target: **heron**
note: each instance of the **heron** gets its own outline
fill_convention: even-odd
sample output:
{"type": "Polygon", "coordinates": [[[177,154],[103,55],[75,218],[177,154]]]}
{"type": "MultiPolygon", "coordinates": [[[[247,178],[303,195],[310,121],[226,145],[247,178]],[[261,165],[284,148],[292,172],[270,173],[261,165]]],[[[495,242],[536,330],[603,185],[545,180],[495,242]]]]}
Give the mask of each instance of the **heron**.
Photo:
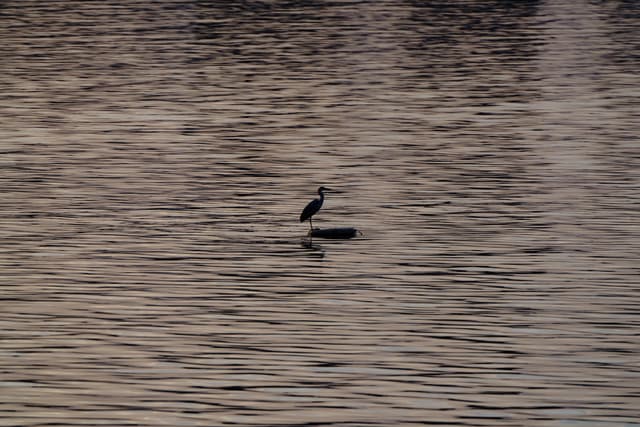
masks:
{"type": "Polygon", "coordinates": [[[300,216],[300,222],[304,222],[308,219],[310,222],[310,230],[313,231],[312,220],[312,216],[316,214],[321,208],[323,204],[324,198],[324,191],[334,191],[330,189],[322,186],[317,189],[317,191],[320,197],[315,199],[308,203],[302,212],[300,216]]]}

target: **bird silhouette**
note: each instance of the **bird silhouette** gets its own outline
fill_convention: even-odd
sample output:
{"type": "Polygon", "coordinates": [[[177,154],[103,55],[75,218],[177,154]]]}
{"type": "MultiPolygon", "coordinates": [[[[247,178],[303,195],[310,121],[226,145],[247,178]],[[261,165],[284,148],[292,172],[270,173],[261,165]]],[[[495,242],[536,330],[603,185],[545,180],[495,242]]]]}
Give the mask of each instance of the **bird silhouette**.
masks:
{"type": "Polygon", "coordinates": [[[315,199],[308,203],[302,212],[300,216],[300,222],[304,222],[308,219],[310,223],[310,230],[313,231],[312,220],[312,216],[316,214],[321,208],[323,204],[324,200],[324,191],[332,191],[331,189],[321,186],[317,191],[320,197],[315,199]]]}

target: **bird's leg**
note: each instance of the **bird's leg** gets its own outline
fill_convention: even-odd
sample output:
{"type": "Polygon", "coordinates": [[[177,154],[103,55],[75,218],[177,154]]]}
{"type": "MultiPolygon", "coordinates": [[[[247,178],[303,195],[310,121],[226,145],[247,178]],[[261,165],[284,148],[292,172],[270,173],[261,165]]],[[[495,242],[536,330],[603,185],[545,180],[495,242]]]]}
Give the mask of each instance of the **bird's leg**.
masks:
{"type": "Polygon", "coordinates": [[[311,216],[309,219],[310,223],[310,229],[312,233],[313,231],[312,220],[311,216]]]}

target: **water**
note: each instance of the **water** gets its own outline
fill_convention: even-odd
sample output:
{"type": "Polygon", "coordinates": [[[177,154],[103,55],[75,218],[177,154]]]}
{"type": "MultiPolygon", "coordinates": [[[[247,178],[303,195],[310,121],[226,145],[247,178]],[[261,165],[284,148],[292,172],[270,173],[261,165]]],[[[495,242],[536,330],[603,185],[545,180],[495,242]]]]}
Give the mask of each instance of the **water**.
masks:
{"type": "Polygon", "coordinates": [[[640,7],[632,1],[482,1],[426,2],[164,1],[43,1],[3,1],[1,12],[0,134],[2,315],[0,425],[275,426],[640,426],[639,222],[640,112],[640,7]],[[321,184],[344,191],[329,196],[313,224],[322,227],[357,227],[365,236],[349,241],[304,240],[308,225],[297,222],[299,213],[321,184]]]}

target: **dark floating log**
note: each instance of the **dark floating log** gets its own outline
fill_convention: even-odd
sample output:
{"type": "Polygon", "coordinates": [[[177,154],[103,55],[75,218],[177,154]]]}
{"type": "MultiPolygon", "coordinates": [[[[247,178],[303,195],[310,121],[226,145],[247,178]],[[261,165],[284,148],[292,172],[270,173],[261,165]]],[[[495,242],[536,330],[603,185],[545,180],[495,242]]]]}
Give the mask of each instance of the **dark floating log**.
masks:
{"type": "Polygon", "coordinates": [[[355,237],[359,234],[363,234],[355,228],[351,227],[340,227],[338,228],[331,228],[323,229],[315,228],[310,232],[310,236],[313,237],[332,239],[349,239],[355,237]]]}

